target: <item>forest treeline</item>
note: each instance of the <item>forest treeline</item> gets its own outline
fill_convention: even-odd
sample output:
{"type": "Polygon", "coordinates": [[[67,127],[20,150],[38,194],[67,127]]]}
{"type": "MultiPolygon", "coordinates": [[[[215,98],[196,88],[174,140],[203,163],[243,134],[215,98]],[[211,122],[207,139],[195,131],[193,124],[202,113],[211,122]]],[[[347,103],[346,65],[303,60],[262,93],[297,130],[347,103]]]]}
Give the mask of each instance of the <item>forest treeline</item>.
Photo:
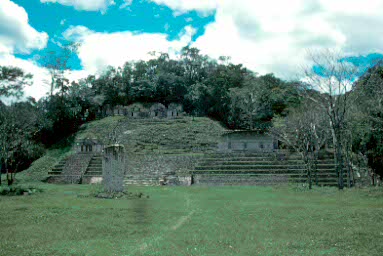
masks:
{"type": "MultiPolygon", "coordinates": [[[[374,174],[381,174],[383,163],[383,105],[383,67],[378,63],[357,79],[344,75],[350,66],[346,65],[341,69],[334,69],[337,73],[325,74],[305,73],[309,79],[302,81],[285,81],[271,74],[259,75],[240,64],[233,64],[228,57],[222,57],[216,60],[201,54],[197,48],[184,47],[174,59],[163,53],[152,53],[153,58],[147,61],[127,62],[121,67],[109,67],[99,76],[92,75],[78,81],[69,81],[65,76],[68,69],[69,54],[54,55],[45,66],[51,71],[51,93],[37,101],[32,98],[8,106],[0,102],[0,129],[1,157],[7,160],[9,168],[18,171],[25,169],[32,161],[43,154],[44,149],[64,140],[77,131],[82,124],[95,119],[97,111],[104,106],[127,105],[136,102],[160,102],[166,106],[171,103],[181,103],[188,115],[199,116],[208,116],[220,122],[230,129],[247,129],[272,133],[287,145],[297,150],[310,162],[324,145],[332,144],[339,163],[346,163],[339,166],[338,173],[347,165],[353,166],[353,156],[359,156],[358,161],[365,158],[374,174]],[[332,87],[334,78],[338,84],[338,91],[320,87],[328,83],[332,87]],[[341,91],[344,80],[348,80],[348,90],[341,91]],[[320,86],[313,86],[320,80],[320,86]]],[[[0,97],[21,96],[23,87],[30,85],[32,76],[17,68],[7,67],[0,67],[0,97]]],[[[343,64],[336,59],[335,66],[343,64]]],[[[324,64],[322,71],[329,68],[324,64]]],[[[331,58],[325,58],[325,62],[329,62],[331,58]]]]}

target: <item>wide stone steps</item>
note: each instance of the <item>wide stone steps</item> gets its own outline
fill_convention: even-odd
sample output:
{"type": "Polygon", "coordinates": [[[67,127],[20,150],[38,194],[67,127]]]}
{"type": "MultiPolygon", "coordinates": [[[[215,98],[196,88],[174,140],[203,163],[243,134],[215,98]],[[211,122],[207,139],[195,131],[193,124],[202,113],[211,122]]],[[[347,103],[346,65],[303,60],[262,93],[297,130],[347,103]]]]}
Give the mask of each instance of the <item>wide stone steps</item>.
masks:
{"type": "MultiPolygon", "coordinates": [[[[282,183],[302,183],[307,182],[308,178],[301,175],[300,176],[284,175],[277,175],[267,174],[265,175],[198,175],[197,180],[196,185],[211,185],[215,186],[224,185],[259,185],[266,186],[275,185],[279,185],[282,183]]],[[[318,185],[322,186],[326,186],[330,185],[332,186],[337,185],[337,177],[317,177],[313,176],[312,179],[314,185],[318,180],[318,185]]]]}
{"type": "Polygon", "coordinates": [[[102,170],[102,165],[98,166],[92,165],[90,165],[86,168],[89,169],[102,170]]]}
{"type": "MultiPolygon", "coordinates": [[[[209,154],[190,172],[193,176],[193,184],[218,185],[274,185],[286,183],[303,183],[308,181],[306,167],[301,156],[297,154],[291,154],[286,151],[281,151],[277,152],[241,153],[221,154],[217,153],[209,154]]],[[[316,171],[312,173],[312,177],[313,183],[318,182],[319,185],[337,185],[337,180],[334,159],[328,157],[317,161],[316,171]]],[[[347,177],[345,172],[344,177],[347,177]]]]}
{"type": "MultiPolygon", "coordinates": [[[[307,178],[307,175],[305,174],[294,173],[290,174],[282,173],[255,173],[257,174],[251,173],[234,173],[227,176],[232,177],[284,177],[299,178],[303,178],[301,177],[307,178]]],[[[337,178],[335,173],[318,173],[316,174],[312,174],[312,177],[317,177],[323,179],[333,178],[337,178]]],[[[226,174],[214,173],[209,173],[207,174],[196,174],[200,177],[212,177],[210,178],[219,177],[227,177],[226,174]]],[[[344,173],[344,177],[348,176],[344,173]]]]}
{"type": "MultiPolygon", "coordinates": [[[[266,173],[275,174],[307,174],[306,170],[302,169],[257,169],[255,170],[195,170],[190,172],[193,174],[221,174],[225,175],[238,174],[262,174],[266,173]]],[[[324,173],[335,173],[334,169],[324,169],[321,172],[317,172],[318,174],[322,172],[324,173]]]]}
{"type": "Polygon", "coordinates": [[[239,156],[235,157],[208,157],[204,158],[204,161],[208,162],[215,161],[287,161],[287,160],[291,161],[295,160],[297,161],[301,161],[303,160],[299,157],[289,157],[288,159],[280,158],[279,158],[275,156],[266,156],[268,157],[262,156],[239,156]]]}
{"type": "MultiPolygon", "coordinates": [[[[229,164],[226,164],[222,165],[213,165],[199,166],[195,167],[195,170],[207,170],[211,169],[218,170],[233,170],[254,169],[305,169],[305,167],[303,164],[299,165],[295,164],[296,165],[280,164],[282,165],[268,164],[260,164],[256,165],[244,164],[239,165],[229,164]]],[[[316,169],[328,169],[335,168],[335,164],[318,164],[316,169]]]]}
{"type": "Polygon", "coordinates": [[[60,175],[62,172],[66,162],[66,159],[64,159],[60,161],[50,170],[52,171],[48,171],[48,175],[60,175]]]}
{"type": "Polygon", "coordinates": [[[102,156],[98,155],[94,155],[96,156],[93,156],[84,174],[84,177],[87,178],[98,177],[102,177],[102,156]]]}
{"type": "MultiPolygon", "coordinates": [[[[273,173],[266,172],[262,173],[231,173],[230,177],[231,176],[248,176],[246,177],[255,176],[293,176],[291,177],[307,176],[306,173],[273,173]]],[[[334,173],[327,172],[325,173],[313,173],[312,176],[325,177],[334,177],[337,175],[334,173]]],[[[197,175],[208,176],[221,176],[226,175],[226,173],[220,174],[222,173],[208,173],[202,174],[203,173],[197,175]]],[[[342,175],[347,176],[346,172],[342,175]]]]}
{"type": "Polygon", "coordinates": [[[102,167],[102,162],[96,163],[95,162],[91,162],[89,166],[94,166],[103,168],[102,167]]]}
{"type": "MultiPolygon", "coordinates": [[[[282,184],[292,184],[289,182],[282,182],[278,181],[274,182],[270,181],[222,181],[218,182],[206,181],[207,182],[196,183],[193,185],[200,186],[268,186],[266,187],[275,186],[279,186],[282,184]]],[[[324,183],[319,183],[318,186],[324,186],[333,187],[338,185],[338,183],[336,182],[328,182],[324,183]]],[[[313,181],[312,186],[316,185],[313,181]]],[[[297,184],[299,183],[294,183],[297,184]]]]}
{"type": "MultiPolygon", "coordinates": [[[[200,164],[203,165],[255,165],[259,164],[266,165],[278,165],[285,164],[283,165],[291,164],[295,164],[304,165],[304,162],[301,160],[291,160],[279,161],[272,159],[274,160],[262,160],[254,159],[256,160],[247,159],[235,160],[231,159],[221,160],[223,159],[211,160],[206,160],[206,159],[200,164]]],[[[319,164],[334,164],[334,161],[330,160],[320,160],[316,163],[319,164]]]]}

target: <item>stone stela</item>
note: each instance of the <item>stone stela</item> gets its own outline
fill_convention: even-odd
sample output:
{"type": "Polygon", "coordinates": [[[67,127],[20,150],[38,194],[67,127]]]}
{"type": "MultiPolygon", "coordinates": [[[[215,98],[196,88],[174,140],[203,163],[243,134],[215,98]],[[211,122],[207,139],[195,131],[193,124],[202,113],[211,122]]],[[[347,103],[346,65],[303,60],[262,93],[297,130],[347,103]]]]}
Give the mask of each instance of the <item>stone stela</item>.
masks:
{"type": "Polygon", "coordinates": [[[125,160],[125,147],[120,144],[110,145],[105,147],[104,150],[102,163],[103,181],[104,189],[109,192],[122,192],[124,189],[124,184],[125,160]]]}

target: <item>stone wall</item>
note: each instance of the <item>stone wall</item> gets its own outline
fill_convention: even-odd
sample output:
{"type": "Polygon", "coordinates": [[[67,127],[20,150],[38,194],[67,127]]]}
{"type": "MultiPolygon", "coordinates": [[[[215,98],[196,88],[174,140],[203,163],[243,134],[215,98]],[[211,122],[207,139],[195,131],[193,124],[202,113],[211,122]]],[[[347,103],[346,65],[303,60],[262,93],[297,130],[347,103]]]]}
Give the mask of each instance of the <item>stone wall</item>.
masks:
{"type": "Polygon", "coordinates": [[[189,155],[145,154],[131,154],[127,156],[128,160],[127,161],[128,163],[125,174],[126,176],[130,176],[134,175],[138,176],[150,176],[155,180],[159,181],[165,178],[168,181],[172,180],[168,185],[191,185],[191,176],[188,171],[194,170],[194,167],[198,164],[199,160],[203,158],[203,155],[189,155]]]}

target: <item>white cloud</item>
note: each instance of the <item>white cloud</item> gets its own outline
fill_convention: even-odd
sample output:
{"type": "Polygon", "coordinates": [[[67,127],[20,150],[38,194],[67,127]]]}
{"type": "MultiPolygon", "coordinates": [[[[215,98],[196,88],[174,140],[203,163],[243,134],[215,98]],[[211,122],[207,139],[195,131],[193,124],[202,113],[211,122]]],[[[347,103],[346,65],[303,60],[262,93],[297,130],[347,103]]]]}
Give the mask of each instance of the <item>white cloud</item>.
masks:
{"type": "Polygon", "coordinates": [[[25,9],[21,7],[9,0],[0,0],[0,55],[4,54],[17,53],[30,53],[31,50],[36,49],[42,49],[46,47],[48,36],[45,32],[39,32],[29,25],[28,15],[25,10],[25,9]]]}
{"type": "Polygon", "coordinates": [[[186,20],[185,21],[189,23],[193,21],[193,18],[189,17],[184,19],[186,20]]]}
{"type": "MultiPolygon", "coordinates": [[[[39,66],[32,60],[27,60],[15,57],[15,53],[29,54],[34,49],[40,50],[46,47],[48,39],[48,35],[44,32],[39,32],[29,25],[28,15],[23,8],[8,0],[0,0],[0,66],[12,66],[21,68],[27,73],[33,74],[33,85],[29,87],[25,87],[25,97],[31,96],[38,99],[46,95],[49,90],[49,84],[50,78],[48,70],[39,66]]],[[[88,75],[87,71],[74,71],[66,76],[71,80],[77,80],[88,75]]],[[[4,101],[10,102],[9,99],[4,101]]]]}
{"type": "Polygon", "coordinates": [[[67,6],[73,6],[76,10],[93,11],[98,11],[105,12],[108,8],[110,6],[115,4],[114,0],[40,0],[41,3],[58,3],[67,6]]]}
{"type": "Polygon", "coordinates": [[[162,52],[166,52],[173,54],[189,43],[196,30],[190,26],[185,27],[178,40],[169,41],[166,34],[152,34],[129,32],[131,31],[122,32],[108,33],[94,32],[83,26],[71,27],[63,33],[65,38],[81,42],[78,55],[84,68],[87,72],[94,73],[101,72],[106,66],[122,66],[126,61],[147,60],[153,57],[147,54],[152,51],[162,52]]]}
{"type": "MultiPolygon", "coordinates": [[[[33,75],[33,82],[32,86],[26,86],[24,89],[24,98],[31,96],[38,100],[42,97],[46,96],[50,91],[50,84],[51,78],[48,69],[42,67],[38,65],[35,61],[31,60],[27,60],[21,59],[9,54],[5,55],[0,55],[0,66],[11,66],[21,68],[25,73],[29,73],[33,75]]],[[[72,71],[66,73],[65,77],[69,79],[69,81],[77,81],[80,79],[87,77],[90,73],[84,70],[72,71]]],[[[15,99],[1,99],[5,102],[18,101],[15,99]]]]}
{"type": "MultiPolygon", "coordinates": [[[[383,25],[383,0],[373,0],[366,2],[355,0],[292,0],[288,1],[282,0],[219,0],[217,4],[214,22],[207,25],[205,33],[192,45],[199,48],[202,52],[213,57],[226,56],[231,56],[234,62],[242,63],[249,68],[262,74],[272,72],[284,78],[290,78],[296,74],[302,65],[306,65],[310,62],[306,57],[306,50],[329,48],[341,49],[346,55],[361,54],[367,54],[371,52],[383,52],[383,35],[379,30],[383,25]]],[[[184,10],[188,8],[180,7],[187,1],[153,0],[159,3],[165,3],[175,10],[179,9],[184,10]]],[[[198,6],[194,6],[195,9],[207,8],[203,2],[198,6]]],[[[198,1],[192,3],[197,5],[198,1]]]]}
{"type": "Polygon", "coordinates": [[[133,0],[124,0],[124,3],[120,5],[120,7],[118,8],[123,9],[128,9],[129,7],[133,2],[133,0]]]}
{"type": "Polygon", "coordinates": [[[63,33],[64,38],[75,41],[80,41],[89,36],[95,33],[95,32],[91,30],[84,26],[78,25],[80,26],[71,26],[66,30],[63,33]]]}
{"type": "Polygon", "coordinates": [[[327,93],[333,96],[336,95],[340,95],[351,90],[354,82],[355,81],[343,79],[345,80],[340,80],[333,76],[329,77],[322,77],[316,74],[312,74],[312,76],[308,77],[304,77],[299,80],[306,83],[312,85],[312,89],[314,89],[323,93],[327,93]]]}
{"type": "Polygon", "coordinates": [[[219,0],[149,0],[159,5],[165,5],[172,9],[178,13],[180,14],[191,11],[197,11],[203,14],[207,14],[210,13],[216,9],[218,5],[219,0]]]}

